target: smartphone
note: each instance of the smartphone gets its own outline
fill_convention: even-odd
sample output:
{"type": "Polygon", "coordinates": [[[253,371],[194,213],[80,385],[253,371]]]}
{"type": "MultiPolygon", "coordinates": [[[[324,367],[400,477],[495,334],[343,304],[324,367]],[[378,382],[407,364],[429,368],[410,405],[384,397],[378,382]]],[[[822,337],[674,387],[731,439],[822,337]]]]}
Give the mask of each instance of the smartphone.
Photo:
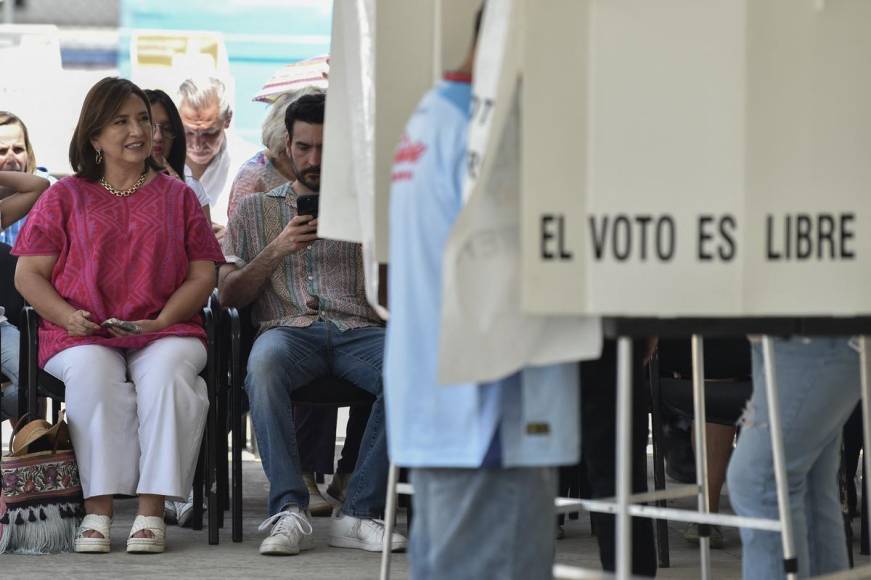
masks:
{"type": "Polygon", "coordinates": [[[318,217],[319,201],[319,194],[305,194],[307,195],[302,195],[297,198],[297,215],[310,215],[316,218],[318,217]]]}
{"type": "Polygon", "coordinates": [[[110,318],[101,323],[101,326],[105,328],[109,327],[113,327],[128,332],[136,332],[140,330],[138,326],[132,322],[124,321],[119,320],[115,318],[110,318]]]}

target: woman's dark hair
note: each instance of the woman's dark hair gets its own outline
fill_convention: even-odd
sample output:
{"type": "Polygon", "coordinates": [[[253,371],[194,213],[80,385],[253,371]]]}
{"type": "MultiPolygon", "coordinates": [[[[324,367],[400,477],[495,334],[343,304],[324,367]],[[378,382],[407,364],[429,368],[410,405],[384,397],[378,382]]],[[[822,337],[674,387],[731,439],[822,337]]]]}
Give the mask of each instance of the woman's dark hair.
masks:
{"type": "MultiPolygon", "coordinates": [[[[91,141],[115,116],[129,95],[137,95],[145,104],[150,121],[151,117],[150,104],[144,92],[136,85],[129,80],[115,77],[106,77],[96,83],[89,91],[85,98],[77,124],[69,147],[69,159],[76,176],[93,181],[103,176],[104,165],[96,163],[96,152],[91,141]]],[[[163,169],[149,156],[145,162],[147,167],[157,171],[163,169]]]]}
{"type": "Polygon", "coordinates": [[[165,157],[169,165],[178,175],[183,177],[185,173],[184,169],[186,157],[186,144],[185,133],[181,118],[177,108],[171,98],[163,90],[153,90],[147,89],[144,91],[150,105],[158,104],[163,106],[167,113],[174,135],[173,146],[165,157]]]}
{"type": "Polygon", "coordinates": [[[296,121],[299,121],[311,124],[323,124],[325,115],[325,101],[326,95],[322,93],[304,95],[299,98],[288,106],[285,115],[285,126],[290,137],[292,138],[293,132],[293,126],[296,121]]]}

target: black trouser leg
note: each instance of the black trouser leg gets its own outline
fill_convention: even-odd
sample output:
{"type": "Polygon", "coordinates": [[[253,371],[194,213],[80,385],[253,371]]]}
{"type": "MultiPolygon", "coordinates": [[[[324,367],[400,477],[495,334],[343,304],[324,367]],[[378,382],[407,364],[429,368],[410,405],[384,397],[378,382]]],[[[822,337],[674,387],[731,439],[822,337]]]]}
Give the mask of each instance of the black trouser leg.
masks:
{"type": "Polygon", "coordinates": [[[368,422],[372,404],[352,405],[349,411],[349,418],[346,430],[346,436],[337,469],[337,473],[353,473],[359,454],[360,445],[368,422]]]}
{"type": "MultiPolygon", "coordinates": [[[[598,498],[615,496],[616,398],[616,341],[607,340],[600,360],[581,363],[582,454],[593,497],[598,498]]],[[[647,491],[646,451],[648,436],[648,396],[647,381],[641,361],[644,345],[644,341],[635,341],[634,350],[633,388],[632,484],[634,493],[647,491]]],[[[655,576],[657,566],[653,523],[651,519],[632,518],[632,574],[642,576],[655,576]]],[[[607,571],[615,571],[615,516],[597,513],[592,516],[598,541],[602,566],[607,571]]]]}
{"type": "Polygon", "coordinates": [[[337,423],[337,408],[305,405],[294,405],[294,420],[301,467],[303,473],[312,472],[323,474],[330,474],[334,473],[335,448],[337,423]]]}

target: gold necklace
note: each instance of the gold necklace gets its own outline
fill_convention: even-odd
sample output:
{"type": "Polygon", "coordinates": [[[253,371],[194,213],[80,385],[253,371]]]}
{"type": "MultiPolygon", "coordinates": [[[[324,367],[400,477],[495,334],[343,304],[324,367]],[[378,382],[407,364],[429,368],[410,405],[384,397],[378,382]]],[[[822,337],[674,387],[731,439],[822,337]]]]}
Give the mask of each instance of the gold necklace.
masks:
{"type": "Polygon", "coordinates": [[[99,178],[99,183],[111,194],[117,197],[128,197],[137,191],[144,183],[146,179],[148,170],[146,169],[139,178],[130,188],[122,190],[117,189],[109,184],[104,177],[99,178]]]}

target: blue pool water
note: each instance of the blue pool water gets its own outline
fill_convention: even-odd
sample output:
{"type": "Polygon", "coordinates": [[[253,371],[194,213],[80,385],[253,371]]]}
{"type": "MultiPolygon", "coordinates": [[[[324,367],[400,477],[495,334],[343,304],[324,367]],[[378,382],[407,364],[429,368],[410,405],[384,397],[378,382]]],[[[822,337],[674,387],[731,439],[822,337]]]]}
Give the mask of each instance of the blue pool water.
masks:
{"type": "MultiPolygon", "coordinates": [[[[250,101],[273,73],[283,65],[311,57],[329,53],[329,41],[331,26],[332,0],[121,0],[121,29],[207,30],[223,32],[231,68],[236,84],[234,124],[236,132],[248,140],[259,145],[261,125],[267,105],[250,101]]],[[[122,76],[130,76],[129,38],[122,35],[118,66],[122,76]]]]}

